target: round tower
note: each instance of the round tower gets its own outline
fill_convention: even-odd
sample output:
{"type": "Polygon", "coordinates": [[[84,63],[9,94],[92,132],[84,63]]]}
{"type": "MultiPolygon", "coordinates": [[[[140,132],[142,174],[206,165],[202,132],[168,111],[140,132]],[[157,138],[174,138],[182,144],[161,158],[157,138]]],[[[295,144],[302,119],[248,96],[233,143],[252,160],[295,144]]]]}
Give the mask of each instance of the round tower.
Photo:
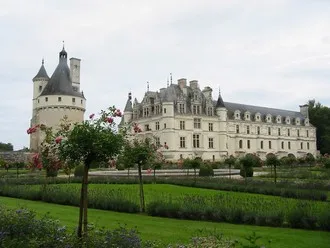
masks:
{"type": "Polygon", "coordinates": [[[216,105],[216,113],[219,119],[219,143],[220,157],[223,157],[227,155],[228,148],[227,147],[227,110],[221,96],[220,89],[218,99],[216,105]]]}
{"type": "MultiPolygon", "coordinates": [[[[34,125],[39,124],[43,124],[53,128],[54,132],[59,126],[62,120],[65,116],[71,123],[82,122],[84,119],[84,114],[86,106],[86,100],[82,92],[77,91],[73,89],[73,83],[72,85],[70,70],[67,63],[67,53],[63,47],[62,51],[59,54],[59,64],[50,78],[36,98],[34,109],[35,111],[34,119],[35,119],[34,125]]],[[[36,131],[35,137],[31,136],[30,146],[31,150],[37,150],[43,139],[42,134],[36,131]]],[[[39,88],[37,88],[38,92],[39,88]]]]}

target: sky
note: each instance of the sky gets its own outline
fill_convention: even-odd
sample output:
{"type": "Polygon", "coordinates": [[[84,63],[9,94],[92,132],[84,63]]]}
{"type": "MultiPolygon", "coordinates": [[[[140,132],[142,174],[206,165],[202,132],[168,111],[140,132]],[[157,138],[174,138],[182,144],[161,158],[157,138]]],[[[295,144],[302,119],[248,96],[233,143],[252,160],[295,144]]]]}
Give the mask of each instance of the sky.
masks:
{"type": "Polygon", "coordinates": [[[32,113],[32,78],[37,74],[43,57],[48,75],[52,75],[58,63],[58,56],[64,39],[68,58],[72,57],[81,58],[81,87],[87,99],[87,107],[85,117],[113,105],[123,110],[129,92],[140,101],[143,97],[149,81],[151,91],[156,91],[165,86],[171,72],[175,84],[180,77],[198,81],[201,88],[209,86],[213,89],[213,96],[216,100],[220,88],[224,101],[233,102],[299,111],[299,105],[306,103],[310,99],[315,99],[325,105],[330,106],[330,1],[326,0],[159,0],[43,0],[0,0],[0,142],[12,143],[17,150],[29,145],[29,138],[26,131],[29,126],[32,113]]]}

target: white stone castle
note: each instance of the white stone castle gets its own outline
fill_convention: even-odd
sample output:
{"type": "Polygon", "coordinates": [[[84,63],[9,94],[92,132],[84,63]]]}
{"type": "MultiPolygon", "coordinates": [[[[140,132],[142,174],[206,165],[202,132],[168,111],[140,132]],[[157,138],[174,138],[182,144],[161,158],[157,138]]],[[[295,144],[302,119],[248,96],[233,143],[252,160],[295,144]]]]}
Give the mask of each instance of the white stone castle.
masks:
{"type": "Polygon", "coordinates": [[[142,101],[138,102],[136,98],[132,104],[131,94],[130,92],[124,111],[124,117],[121,123],[122,127],[136,122],[143,132],[135,134],[139,137],[152,137],[158,145],[162,146],[163,154],[168,161],[177,161],[183,158],[194,158],[199,157],[204,160],[219,161],[231,155],[240,156],[250,153],[254,153],[264,160],[266,155],[271,153],[281,157],[291,155],[302,157],[309,153],[315,156],[317,152],[316,147],[316,128],[309,123],[308,105],[302,105],[299,112],[227,102],[223,101],[220,92],[217,100],[212,100],[212,90],[209,86],[201,90],[196,80],[190,81],[188,86],[186,79],[179,79],[177,84],[171,84],[156,92],[147,90],[142,101]]]}
{"type": "MultiPolygon", "coordinates": [[[[61,119],[67,116],[68,120],[72,122],[83,122],[86,102],[83,92],[80,91],[80,59],[74,58],[70,58],[70,68],[68,67],[67,60],[67,53],[63,47],[62,51],[59,54],[59,63],[52,76],[49,78],[44,66],[44,61],[43,61],[40,69],[36,76],[33,79],[33,107],[31,123],[31,127],[40,124],[44,124],[54,129],[58,128],[61,119]]],[[[37,151],[43,139],[41,131],[38,131],[30,135],[30,151],[37,151]]]]}

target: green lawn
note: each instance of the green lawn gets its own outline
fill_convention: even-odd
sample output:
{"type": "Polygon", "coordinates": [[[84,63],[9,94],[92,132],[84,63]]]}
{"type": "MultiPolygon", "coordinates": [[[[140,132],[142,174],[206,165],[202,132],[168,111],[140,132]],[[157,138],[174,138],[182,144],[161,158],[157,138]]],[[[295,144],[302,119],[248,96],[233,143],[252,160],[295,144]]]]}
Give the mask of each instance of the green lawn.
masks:
{"type": "MultiPolygon", "coordinates": [[[[210,231],[216,230],[221,232],[227,237],[237,238],[241,240],[246,236],[251,234],[254,231],[262,237],[262,243],[266,243],[270,239],[272,242],[270,247],[275,248],[295,247],[299,248],[316,247],[320,248],[325,247],[329,247],[330,239],[330,233],[317,231],[309,231],[294,229],[280,228],[262,227],[243,225],[237,225],[222,223],[191,221],[151,217],[137,214],[127,214],[101,210],[89,209],[89,221],[100,227],[112,228],[118,226],[118,223],[126,224],[130,227],[136,227],[141,231],[142,238],[147,239],[161,240],[165,243],[185,242],[191,237],[195,235],[200,229],[204,229],[210,231]]],[[[49,212],[52,217],[59,219],[61,223],[71,228],[76,227],[78,216],[78,207],[64,206],[53,204],[24,200],[19,200],[14,198],[0,197],[0,204],[12,208],[20,208],[25,207],[34,210],[40,216],[49,212]]]]}

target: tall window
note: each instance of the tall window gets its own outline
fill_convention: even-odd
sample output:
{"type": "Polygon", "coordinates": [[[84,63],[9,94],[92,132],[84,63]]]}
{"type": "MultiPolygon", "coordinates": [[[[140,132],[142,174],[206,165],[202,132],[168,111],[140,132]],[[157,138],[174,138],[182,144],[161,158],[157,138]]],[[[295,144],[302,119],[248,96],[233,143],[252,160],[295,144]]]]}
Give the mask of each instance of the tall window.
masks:
{"type": "Polygon", "coordinates": [[[246,126],[246,133],[249,134],[250,134],[250,126],[246,126]]]}
{"type": "Polygon", "coordinates": [[[272,142],[271,141],[267,142],[269,143],[269,149],[272,149],[272,142]]]}
{"type": "Polygon", "coordinates": [[[241,140],[239,140],[239,148],[242,149],[243,147],[243,141],[241,140]]]}
{"type": "Polygon", "coordinates": [[[180,129],[183,130],[185,129],[185,121],[180,121],[180,129]]]}
{"type": "Polygon", "coordinates": [[[297,136],[300,137],[300,131],[301,130],[297,129],[297,136]]]}
{"type": "Polygon", "coordinates": [[[258,125],[257,130],[257,134],[260,135],[260,127],[258,125]]]}
{"type": "Polygon", "coordinates": [[[310,149],[309,142],[307,142],[307,149],[309,150],[310,149]]]}
{"type": "Polygon", "coordinates": [[[201,128],[201,119],[199,118],[194,118],[194,128],[199,129],[201,128]]]}
{"type": "Polygon", "coordinates": [[[160,137],[155,137],[155,142],[157,147],[161,146],[160,145],[160,137]]]}
{"type": "Polygon", "coordinates": [[[45,97],[45,101],[48,102],[48,97],[45,97]]]}
{"type": "Polygon", "coordinates": [[[160,129],[160,125],[158,121],[155,123],[155,129],[158,130],[160,129]]]}
{"type": "Polygon", "coordinates": [[[208,107],[207,110],[207,115],[209,116],[213,116],[213,108],[212,107],[208,107]]]}
{"type": "Polygon", "coordinates": [[[303,149],[303,142],[301,142],[300,145],[300,149],[303,149]]]}
{"type": "Polygon", "coordinates": [[[213,131],[213,123],[209,123],[209,131],[213,131]]]}
{"type": "Polygon", "coordinates": [[[198,134],[193,134],[193,147],[195,148],[199,148],[200,146],[200,135],[198,134]]]}
{"type": "Polygon", "coordinates": [[[247,148],[250,149],[250,140],[247,140],[247,148]]]}
{"type": "Polygon", "coordinates": [[[236,133],[239,133],[239,125],[236,125],[236,133]]]}
{"type": "Polygon", "coordinates": [[[281,149],[284,149],[284,142],[282,140],[281,145],[281,149]]]}
{"type": "Polygon", "coordinates": [[[213,138],[209,138],[208,143],[209,141],[209,148],[214,148],[214,145],[213,138]]]}
{"type": "Polygon", "coordinates": [[[287,135],[290,136],[290,129],[287,129],[287,135]]]}
{"type": "Polygon", "coordinates": [[[61,102],[62,100],[62,98],[60,97],[58,97],[58,102],[61,102]]]}
{"type": "Polygon", "coordinates": [[[39,92],[43,91],[42,90],[42,86],[39,86],[39,92]]]}
{"type": "Polygon", "coordinates": [[[157,115],[158,114],[160,113],[160,106],[158,105],[157,104],[155,110],[157,115]]]}
{"type": "Polygon", "coordinates": [[[309,137],[309,130],[306,130],[306,136],[309,137]]]}
{"type": "Polygon", "coordinates": [[[166,108],[165,109],[164,107],[163,112],[166,113],[166,108]]]}
{"type": "Polygon", "coordinates": [[[184,109],[184,105],[185,104],[181,103],[179,105],[179,112],[181,113],[185,113],[184,109]]]}
{"type": "Polygon", "coordinates": [[[164,129],[168,128],[167,127],[165,122],[164,125],[164,129]]]}
{"type": "Polygon", "coordinates": [[[260,144],[260,148],[263,149],[263,141],[261,141],[260,144]]]}
{"type": "Polygon", "coordinates": [[[291,144],[289,140],[288,145],[288,149],[291,149],[291,144]]]}
{"type": "Polygon", "coordinates": [[[185,148],[186,146],[186,141],[185,137],[180,137],[180,148],[185,148]]]}
{"type": "Polygon", "coordinates": [[[268,135],[271,135],[271,127],[268,127],[268,135]]]}
{"type": "Polygon", "coordinates": [[[77,99],[73,98],[72,99],[72,103],[75,103],[75,100],[77,99]]]}
{"type": "Polygon", "coordinates": [[[193,105],[193,114],[200,114],[200,106],[198,105],[193,105]]]}
{"type": "Polygon", "coordinates": [[[280,137],[281,133],[281,128],[278,128],[278,134],[280,137]]]}

